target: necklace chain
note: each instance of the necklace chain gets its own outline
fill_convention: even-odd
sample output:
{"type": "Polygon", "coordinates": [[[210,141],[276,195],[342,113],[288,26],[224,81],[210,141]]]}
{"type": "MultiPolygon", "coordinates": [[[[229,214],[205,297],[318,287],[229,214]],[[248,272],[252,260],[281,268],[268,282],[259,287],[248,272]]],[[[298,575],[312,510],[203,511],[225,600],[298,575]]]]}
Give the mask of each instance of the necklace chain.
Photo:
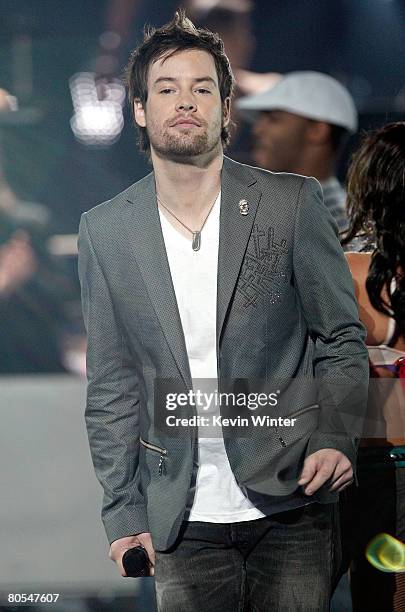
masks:
{"type": "Polygon", "coordinates": [[[219,195],[217,194],[199,230],[193,230],[189,227],[174,214],[169,208],[165,202],[163,202],[161,198],[157,196],[158,203],[174,218],[188,231],[192,234],[193,238],[192,245],[192,249],[195,251],[199,251],[201,244],[201,233],[210,214],[219,195]]]}

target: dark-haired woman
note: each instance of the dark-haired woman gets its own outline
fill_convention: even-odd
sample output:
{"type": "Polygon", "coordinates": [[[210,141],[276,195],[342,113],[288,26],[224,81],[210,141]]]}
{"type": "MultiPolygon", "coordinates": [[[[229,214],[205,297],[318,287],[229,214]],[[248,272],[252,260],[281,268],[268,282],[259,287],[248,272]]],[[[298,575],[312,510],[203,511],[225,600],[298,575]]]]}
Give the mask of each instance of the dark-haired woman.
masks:
{"type": "Polygon", "coordinates": [[[346,254],[355,284],[360,317],[367,328],[371,375],[368,413],[359,450],[358,467],[358,487],[350,487],[342,498],[342,534],[345,561],[350,567],[350,579],[354,612],[377,610],[383,612],[405,610],[405,573],[386,573],[374,568],[365,557],[366,544],[378,533],[385,532],[405,542],[405,379],[405,231],[405,121],[390,124],[366,136],[353,157],[348,174],[348,210],[350,221],[350,230],[342,243],[347,244],[356,238],[364,241],[363,252],[346,254]]]}

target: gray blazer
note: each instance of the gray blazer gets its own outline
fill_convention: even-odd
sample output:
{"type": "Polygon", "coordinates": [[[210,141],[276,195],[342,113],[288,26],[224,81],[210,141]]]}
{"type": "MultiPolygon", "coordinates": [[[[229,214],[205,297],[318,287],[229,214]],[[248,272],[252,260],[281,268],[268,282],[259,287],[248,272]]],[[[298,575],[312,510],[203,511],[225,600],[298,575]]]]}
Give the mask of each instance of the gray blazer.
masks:
{"type": "MultiPolygon", "coordinates": [[[[153,172],[118,195],[82,215],[79,233],[79,270],[84,318],[88,336],[87,367],[88,387],[85,417],[95,472],[104,490],[102,517],[109,542],[128,535],[150,531],[156,550],[165,550],[173,544],[181,525],[190,488],[197,431],[191,428],[186,435],[169,436],[154,427],[154,378],[177,378],[186,393],[192,386],[186,348],[157,208],[154,176],[153,172]]],[[[289,174],[277,174],[244,165],[223,157],[217,304],[217,351],[219,388],[225,379],[338,381],[349,394],[360,421],[365,411],[368,375],[368,357],[364,342],[365,331],[359,320],[352,279],[337,237],[337,226],[323,203],[320,187],[315,179],[289,174]],[[239,200],[248,201],[248,215],[240,215],[239,200]]],[[[298,417],[296,426],[280,430],[270,427],[258,434],[225,438],[226,451],[237,482],[245,490],[268,495],[280,509],[284,500],[296,500],[295,506],[306,502],[296,483],[306,455],[323,448],[338,448],[355,464],[356,436],[341,424],[325,392],[315,398],[300,385],[291,386],[286,413],[298,417]]],[[[336,501],[337,496],[324,489],[314,498],[326,502],[336,501]]]]}

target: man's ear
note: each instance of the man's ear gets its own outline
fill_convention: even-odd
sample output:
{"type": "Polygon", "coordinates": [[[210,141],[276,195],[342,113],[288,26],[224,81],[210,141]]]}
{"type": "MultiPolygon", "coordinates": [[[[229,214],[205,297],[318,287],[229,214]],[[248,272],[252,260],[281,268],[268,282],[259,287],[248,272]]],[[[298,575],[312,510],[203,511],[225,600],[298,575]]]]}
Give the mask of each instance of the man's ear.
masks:
{"type": "Polygon", "coordinates": [[[222,126],[224,127],[228,126],[230,122],[231,102],[230,96],[229,98],[228,96],[224,101],[223,103],[223,107],[222,114],[223,115],[222,126]]]}
{"type": "Polygon", "coordinates": [[[145,111],[142,103],[139,98],[135,98],[133,103],[134,107],[134,115],[136,123],[141,127],[146,127],[146,122],[145,111]]]}
{"type": "Polygon", "coordinates": [[[309,124],[309,128],[307,131],[307,137],[312,144],[317,145],[323,145],[329,142],[331,137],[331,126],[327,123],[323,121],[310,120],[308,126],[309,124]]]}

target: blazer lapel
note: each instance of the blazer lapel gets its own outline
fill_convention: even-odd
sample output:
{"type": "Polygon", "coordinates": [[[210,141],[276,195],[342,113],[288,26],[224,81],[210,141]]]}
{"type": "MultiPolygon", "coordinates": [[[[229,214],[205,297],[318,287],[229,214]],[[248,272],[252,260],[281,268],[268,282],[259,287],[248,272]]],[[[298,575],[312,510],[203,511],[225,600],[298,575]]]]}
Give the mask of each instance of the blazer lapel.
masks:
{"type": "Polygon", "coordinates": [[[127,238],[129,262],[135,257],[149,294],[150,299],[161,326],[167,342],[187,388],[191,388],[192,383],[184,335],[172,280],[157,206],[154,174],[153,172],[135,185],[133,193],[129,192],[123,214],[127,238]]]}
{"type": "Polygon", "coordinates": [[[217,307],[217,350],[219,350],[222,331],[227,312],[241,268],[247,247],[261,195],[261,191],[254,187],[256,180],[247,167],[234,162],[225,156],[221,181],[222,185],[221,193],[220,232],[218,266],[217,307]],[[246,203],[240,201],[244,199],[246,203]]]}

